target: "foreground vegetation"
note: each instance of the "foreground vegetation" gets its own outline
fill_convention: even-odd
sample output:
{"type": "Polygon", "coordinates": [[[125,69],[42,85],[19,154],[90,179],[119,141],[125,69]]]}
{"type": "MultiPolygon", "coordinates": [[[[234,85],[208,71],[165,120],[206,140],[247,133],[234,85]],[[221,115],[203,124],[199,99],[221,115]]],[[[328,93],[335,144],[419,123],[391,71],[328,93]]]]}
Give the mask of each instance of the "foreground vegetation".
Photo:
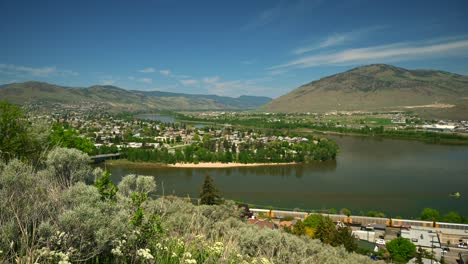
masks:
{"type": "Polygon", "coordinates": [[[245,223],[242,212],[234,202],[221,200],[209,195],[210,189],[206,184],[201,196],[203,202],[217,205],[193,205],[190,201],[174,197],[151,198],[157,187],[153,177],[128,175],[116,186],[111,182],[109,173],[90,168],[88,155],[76,149],[58,147],[66,142],[68,147],[87,146],[73,136],[60,132],[57,137],[50,133],[50,128],[44,124],[43,129],[32,129],[38,125],[28,123],[20,111],[14,106],[2,104],[0,110],[0,131],[3,137],[0,143],[0,245],[0,263],[190,263],[336,263],[343,261],[350,263],[365,263],[369,261],[366,257],[348,253],[344,247],[332,247],[306,237],[297,237],[287,233],[264,229],[245,223]]]}
{"type": "Polygon", "coordinates": [[[234,202],[227,201],[219,205],[205,205],[197,206],[180,198],[170,197],[152,199],[151,195],[156,189],[154,178],[134,175],[125,176],[117,187],[109,181],[108,175],[97,169],[92,172],[87,163],[87,155],[72,149],[56,148],[49,152],[39,167],[14,159],[0,165],[0,198],[3,202],[0,206],[0,261],[27,263],[67,263],[74,262],[97,263],[299,263],[337,263],[344,260],[348,263],[366,263],[366,257],[347,253],[345,248],[326,246],[319,241],[271,230],[261,229],[245,223],[241,216],[241,211],[234,202]]]}
{"type": "MultiPolygon", "coordinates": [[[[89,144],[73,134],[56,128],[51,134],[46,124],[29,124],[17,108],[5,104],[0,107],[0,131],[3,136],[0,146],[0,242],[0,263],[206,263],[370,263],[370,258],[352,252],[359,252],[348,228],[344,226],[335,227],[329,218],[321,216],[311,216],[285,232],[260,228],[246,223],[244,212],[233,201],[224,201],[215,189],[211,178],[207,176],[199,198],[204,205],[193,205],[190,200],[173,197],[162,197],[155,200],[156,183],[153,177],[134,175],[126,175],[117,186],[111,182],[109,173],[89,166],[90,156],[73,147],[86,149],[89,144]]],[[[414,248],[408,248],[403,241],[392,242],[396,247],[388,247],[388,254],[395,261],[403,261],[415,255],[414,248]]],[[[438,213],[427,209],[422,216],[427,219],[438,219],[438,213]]],[[[350,214],[349,210],[342,210],[344,214],[350,214]]]]}

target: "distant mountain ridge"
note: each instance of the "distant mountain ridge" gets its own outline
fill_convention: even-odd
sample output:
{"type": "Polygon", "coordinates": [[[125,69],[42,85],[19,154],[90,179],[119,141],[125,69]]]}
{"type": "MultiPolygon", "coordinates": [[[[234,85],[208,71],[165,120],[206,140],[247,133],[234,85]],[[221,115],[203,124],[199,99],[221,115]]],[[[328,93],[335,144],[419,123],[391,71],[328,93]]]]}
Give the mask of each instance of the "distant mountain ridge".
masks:
{"type": "Polygon", "coordinates": [[[254,109],[271,101],[271,98],[259,96],[250,96],[242,95],[236,98],[224,96],[196,94],[189,94],[154,91],[149,91],[127,90],[115,86],[105,85],[96,85],[85,88],[60,86],[43,82],[29,81],[31,82],[15,83],[0,86],[0,98],[17,104],[32,103],[64,103],[97,102],[106,104],[113,110],[139,111],[154,110],[233,110],[254,109]]]}
{"type": "Polygon", "coordinates": [[[287,94],[275,99],[259,109],[266,111],[277,112],[313,112],[348,111],[412,110],[425,116],[441,118],[468,119],[468,77],[443,71],[431,70],[411,70],[384,64],[373,64],[355,68],[345,72],[329,76],[306,84],[295,89],[287,94]]]}

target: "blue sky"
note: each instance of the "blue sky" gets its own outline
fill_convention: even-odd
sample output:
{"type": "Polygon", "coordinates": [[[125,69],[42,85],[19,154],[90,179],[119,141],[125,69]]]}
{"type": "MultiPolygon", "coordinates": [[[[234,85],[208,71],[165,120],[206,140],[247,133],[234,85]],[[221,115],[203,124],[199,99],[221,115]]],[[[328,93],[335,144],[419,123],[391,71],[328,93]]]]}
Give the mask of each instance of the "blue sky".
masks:
{"type": "Polygon", "coordinates": [[[98,84],[109,84],[128,89],[151,90],[192,93],[204,93],[233,96],[245,94],[277,97],[305,83],[358,66],[373,63],[387,63],[411,69],[438,69],[468,75],[468,1],[377,1],[373,0],[309,1],[235,1],[119,0],[43,1],[1,0],[0,8],[0,83],[20,82],[30,80],[45,81],[62,85],[83,87],[98,84]]]}

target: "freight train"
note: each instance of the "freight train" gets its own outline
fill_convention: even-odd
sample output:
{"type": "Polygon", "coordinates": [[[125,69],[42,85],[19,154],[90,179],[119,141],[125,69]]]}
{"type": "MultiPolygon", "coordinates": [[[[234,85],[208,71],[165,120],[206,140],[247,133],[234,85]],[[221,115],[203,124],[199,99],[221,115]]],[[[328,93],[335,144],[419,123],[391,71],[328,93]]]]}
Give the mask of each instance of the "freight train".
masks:
{"type": "MultiPolygon", "coordinates": [[[[321,214],[330,217],[335,222],[341,222],[350,225],[359,225],[363,226],[370,225],[377,225],[389,227],[405,228],[418,227],[453,229],[460,230],[468,233],[468,224],[462,224],[442,222],[402,219],[383,218],[363,216],[349,216],[338,214],[321,214]]],[[[304,219],[311,214],[310,213],[293,211],[287,211],[263,209],[249,209],[255,215],[262,214],[267,217],[278,218],[291,217],[304,219]]]]}

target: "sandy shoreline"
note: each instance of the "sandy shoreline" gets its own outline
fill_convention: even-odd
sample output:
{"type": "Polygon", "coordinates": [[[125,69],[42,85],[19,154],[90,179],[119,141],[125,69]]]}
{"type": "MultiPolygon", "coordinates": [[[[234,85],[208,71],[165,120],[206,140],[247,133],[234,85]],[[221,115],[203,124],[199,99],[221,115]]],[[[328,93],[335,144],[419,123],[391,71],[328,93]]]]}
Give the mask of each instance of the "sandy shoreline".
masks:
{"type": "Polygon", "coordinates": [[[193,163],[186,163],[166,164],[146,162],[133,162],[126,160],[110,160],[105,163],[110,166],[115,165],[122,165],[140,167],[159,167],[182,168],[223,168],[246,167],[272,166],[292,165],[299,164],[295,162],[285,163],[250,163],[246,164],[240,163],[225,163],[217,162],[213,163],[207,162],[201,162],[197,164],[193,163]]]}
{"type": "Polygon", "coordinates": [[[222,163],[218,162],[214,163],[203,162],[198,164],[192,163],[181,163],[171,164],[165,165],[169,167],[186,168],[222,168],[243,167],[249,167],[268,166],[289,165],[299,164],[294,162],[288,163],[250,163],[246,164],[240,163],[222,163]]]}

